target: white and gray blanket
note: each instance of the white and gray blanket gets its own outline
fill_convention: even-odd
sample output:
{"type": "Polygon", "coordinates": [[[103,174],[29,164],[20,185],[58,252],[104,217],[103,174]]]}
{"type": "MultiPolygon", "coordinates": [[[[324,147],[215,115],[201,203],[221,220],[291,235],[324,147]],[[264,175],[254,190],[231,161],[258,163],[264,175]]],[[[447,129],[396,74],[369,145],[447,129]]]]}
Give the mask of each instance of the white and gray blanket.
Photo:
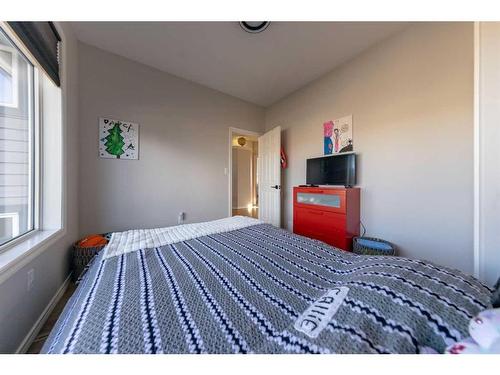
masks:
{"type": "Polygon", "coordinates": [[[398,257],[370,257],[346,253],[321,242],[302,237],[266,224],[257,222],[229,231],[221,231],[155,247],[126,252],[113,256],[105,256],[104,252],[97,257],[59,319],[41,353],[418,353],[424,346],[443,352],[446,346],[467,336],[467,322],[480,311],[491,307],[491,290],[472,277],[450,269],[422,261],[398,257]]]}

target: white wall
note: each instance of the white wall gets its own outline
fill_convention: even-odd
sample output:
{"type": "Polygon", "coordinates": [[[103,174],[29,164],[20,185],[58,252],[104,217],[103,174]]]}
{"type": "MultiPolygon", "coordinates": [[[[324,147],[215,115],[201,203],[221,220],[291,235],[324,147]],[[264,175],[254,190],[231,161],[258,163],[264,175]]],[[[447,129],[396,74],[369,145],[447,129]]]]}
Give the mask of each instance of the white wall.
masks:
{"type": "Polygon", "coordinates": [[[292,228],[292,186],[305,183],[305,158],[322,155],[322,122],[353,114],[354,148],[359,155],[358,183],[362,190],[361,218],[368,230],[367,234],[392,241],[398,246],[402,255],[426,259],[471,273],[473,269],[473,23],[423,23],[414,25],[372,48],[335,70],[275,104],[266,110],[266,130],[280,124],[284,130],[282,140],[288,156],[289,167],[284,173],[284,226],[292,228]]]}
{"type": "Polygon", "coordinates": [[[64,146],[66,151],[64,182],[66,189],[65,203],[63,213],[66,231],[64,237],[49,246],[28,264],[0,283],[0,353],[10,353],[15,352],[69,274],[70,250],[71,245],[78,237],[77,167],[78,163],[77,129],[78,123],[78,48],[77,41],[68,24],[60,24],[63,36],[63,59],[62,78],[63,108],[64,146]],[[35,280],[33,289],[27,292],[27,273],[28,269],[34,269],[35,280]]]}
{"type": "Polygon", "coordinates": [[[112,54],[85,44],[80,44],[80,122],[79,144],[80,160],[80,228],[82,236],[95,232],[118,231],[129,229],[176,225],[179,212],[186,212],[186,222],[203,221],[227,216],[228,194],[228,181],[223,169],[229,167],[228,144],[228,127],[235,127],[260,132],[264,123],[264,112],[262,108],[216,91],[112,54]],[[135,161],[98,158],[98,119],[100,115],[140,123],[140,160],[135,161]]]}
{"type": "Polygon", "coordinates": [[[500,278],[500,145],[500,22],[480,22],[476,29],[476,53],[477,63],[476,90],[477,108],[476,127],[477,131],[476,176],[477,187],[476,196],[476,248],[478,259],[477,275],[488,284],[492,285],[500,278]]]}

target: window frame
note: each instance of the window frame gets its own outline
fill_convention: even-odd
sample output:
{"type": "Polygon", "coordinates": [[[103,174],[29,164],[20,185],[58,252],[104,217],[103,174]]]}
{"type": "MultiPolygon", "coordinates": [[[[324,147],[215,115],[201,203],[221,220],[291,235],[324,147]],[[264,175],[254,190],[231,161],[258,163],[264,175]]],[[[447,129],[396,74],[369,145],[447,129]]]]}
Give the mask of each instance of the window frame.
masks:
{"type": "MultiPolygon", "coordinates": [[[[0,32],[13,44],[12,51],[21,54],[32,67],[31,74],[28,72],[28,94],[30,97],[28,109],[29,113],[28,119],[30,123],[28,136],[31,142],[30,146],[31,156],[29,160],[28,195],[29,193],[28,210],[30,214],[28,218],[29,230],[11,239],[0,245],[0,255],[17,245],[28,240],[38,233],[39,233],[42,227],[42,207],[41,203],[42,189],[41,177],[42,149],[41,126],[42,118],[42,90],[40,76],[40,70],[35,59],[26,51],[21,41],[6,27],[4,23],[0,23],[0,32]]],[[[11,108],[18,108],[20,101],[18,84],[16,81],[16,106],[0,104],[0,106],[11,108]]],[[[18,56],[14,55],[13,62],[16,63],[15,67],[18,79],[19,75],[17,64],[18,60],[18,56]]]]}

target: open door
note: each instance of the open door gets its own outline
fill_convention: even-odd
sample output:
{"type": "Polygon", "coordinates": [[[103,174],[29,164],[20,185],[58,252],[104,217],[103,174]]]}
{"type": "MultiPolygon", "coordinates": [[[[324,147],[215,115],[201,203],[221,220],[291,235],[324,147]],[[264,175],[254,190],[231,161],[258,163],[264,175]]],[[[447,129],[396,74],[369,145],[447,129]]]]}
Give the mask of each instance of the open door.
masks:
{"type": "Polygon", "coordinates": [[[281,128],[278,126],[258,138],[258,184],[259,206],[259,219],[275,226],[280,227],[281,221],[281,176],[280,159],[281,137],[281,128]]]}

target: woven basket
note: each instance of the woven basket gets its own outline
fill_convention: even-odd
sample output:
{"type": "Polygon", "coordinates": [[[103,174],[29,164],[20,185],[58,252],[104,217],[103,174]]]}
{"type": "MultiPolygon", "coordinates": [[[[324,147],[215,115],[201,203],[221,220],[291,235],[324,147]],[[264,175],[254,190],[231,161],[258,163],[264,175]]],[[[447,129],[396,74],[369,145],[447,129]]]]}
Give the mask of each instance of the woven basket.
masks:
{"type": "Polygon", "coordinates": [[[76,242],[73,247],[73,273],[72,275],[73,281],[77,281],[79,277],[85,268],[98,252],[103,249],[107,245],[102,245],[94,247],[80,247],[76,242]]]}
{"type": "Polygon", "coordinates": [[[395,246],[391,243],[377,238],[367,237],[353,237],[353,252],[357,254],[366,255],[385,255],[392,256],[396,255],[396,250],[395,246]],[[359,240],[366,240],[375,242],[386,245],[390,249],[382,249],[365,245],[360,243],[359,240]]]}

